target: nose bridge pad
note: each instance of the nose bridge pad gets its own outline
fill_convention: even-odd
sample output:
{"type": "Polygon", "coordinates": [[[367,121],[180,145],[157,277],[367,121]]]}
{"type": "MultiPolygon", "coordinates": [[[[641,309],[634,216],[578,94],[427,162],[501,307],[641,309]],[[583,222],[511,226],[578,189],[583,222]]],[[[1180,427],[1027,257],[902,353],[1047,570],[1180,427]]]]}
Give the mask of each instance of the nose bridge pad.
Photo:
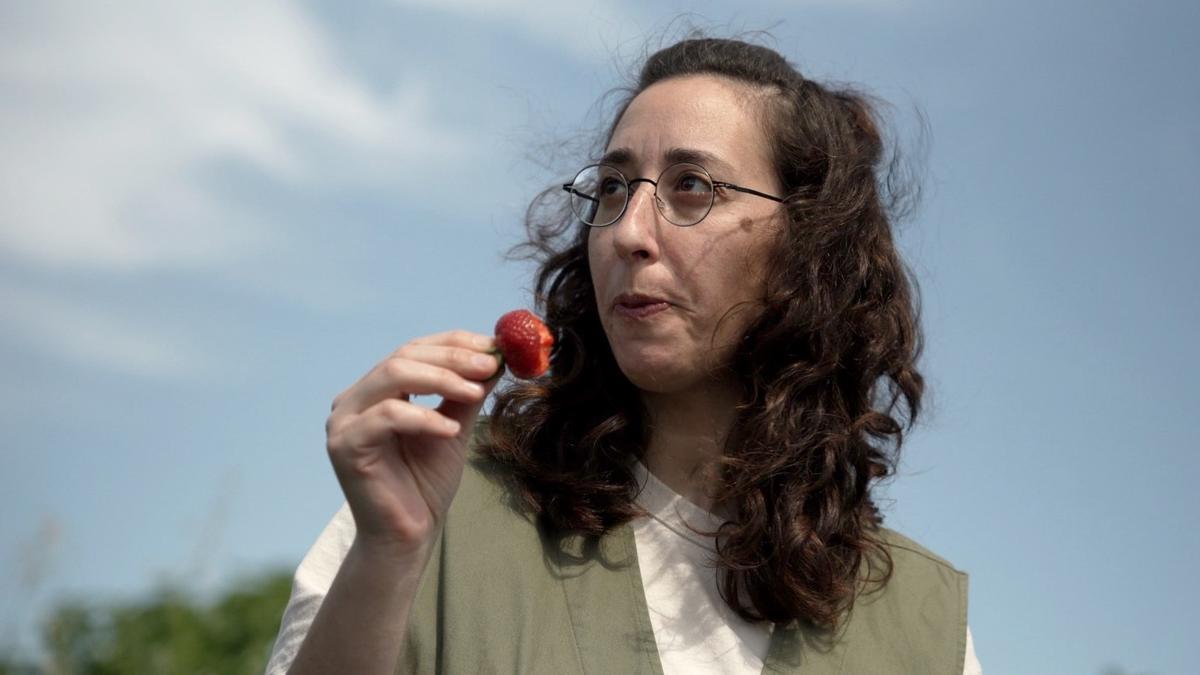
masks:
{"type": "Polygon", "coordinates": [[[667,215],[667,205],[659,195],[659,186],[658,181],[647,178],[636,178],[628,182],[629,190],[629,201],[624,204],[627,211],[630,203],[634,202],[634,198],[637,194],[637,183],[643,183],[649,185],[650,196],[654,197],[654,207],[659,210],[659,213],[665,216],[667,215]]]}
{"type": "Polygon", "coordinates": [[[648,184],[655,202],[656,207],[662,212],[663,203],[657,194],[657,183],[647,178],[638,178],[628,182],[628,196],[625,210],[629,211],[629,205],[634,201],[639,183],[644,183],[648,184]]]}

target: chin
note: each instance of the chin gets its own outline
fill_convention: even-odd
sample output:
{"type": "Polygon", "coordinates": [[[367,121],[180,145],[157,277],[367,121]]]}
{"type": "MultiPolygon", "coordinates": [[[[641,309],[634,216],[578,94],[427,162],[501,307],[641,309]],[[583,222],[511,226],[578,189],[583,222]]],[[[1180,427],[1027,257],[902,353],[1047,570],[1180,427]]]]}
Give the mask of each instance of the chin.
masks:
{"type": "Polygon", "coordinates": [[[634,359],[617,357],[617,362],[624,376],[639,390],[654,393],[671,393],[684,390],[695,384],[700,378],[700,373],[693,367],[687,367],[672,359],[638,358],[634,359]]]}

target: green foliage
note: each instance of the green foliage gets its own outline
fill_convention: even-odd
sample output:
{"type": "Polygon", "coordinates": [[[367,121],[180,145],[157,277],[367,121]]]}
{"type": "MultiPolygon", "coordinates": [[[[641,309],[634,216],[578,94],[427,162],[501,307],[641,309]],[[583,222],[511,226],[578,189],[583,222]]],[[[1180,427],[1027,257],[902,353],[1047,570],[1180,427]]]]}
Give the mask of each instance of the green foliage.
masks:
{"type": "MultiPolygon", "coordinates": [[[[59,606],[44,625],[43,644],[48,655],[47,672],[54,675],[126,675],[154,673],[164,675],[262,675],[290,592],[291,572],[281,572],[242,583],[212,604],[201,604],[170,588],[156,593],[149,601],[96,608],[74,601],[59,606]]],[[[26,665],[0,662],[0,675],[25,675],[36,671],[26,665]]]]}

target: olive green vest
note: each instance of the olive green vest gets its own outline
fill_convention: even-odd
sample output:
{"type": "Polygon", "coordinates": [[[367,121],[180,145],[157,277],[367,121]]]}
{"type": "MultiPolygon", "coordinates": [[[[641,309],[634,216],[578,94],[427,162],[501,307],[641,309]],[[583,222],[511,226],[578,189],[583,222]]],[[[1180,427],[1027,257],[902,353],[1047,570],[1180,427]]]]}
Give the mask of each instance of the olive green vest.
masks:
{"type": "MultiPolygon", "coordinates": [[[[467,463],[462,482],[420,583],[397,673],[645,674],[663,675],[642,585],[632,527],[623,525],[588,547],[580,536],[554,547],[528,519],[509,506],[506,491],[473,460],[467,463]]],[[[883,531],[894,562],[893,578],[882,591],[860,596],[836,636],[801,625],[775,626],[763,672],[814,675],[895,673],[962,675],[967,615],[967,575],[900,534],[883,531]]]]}

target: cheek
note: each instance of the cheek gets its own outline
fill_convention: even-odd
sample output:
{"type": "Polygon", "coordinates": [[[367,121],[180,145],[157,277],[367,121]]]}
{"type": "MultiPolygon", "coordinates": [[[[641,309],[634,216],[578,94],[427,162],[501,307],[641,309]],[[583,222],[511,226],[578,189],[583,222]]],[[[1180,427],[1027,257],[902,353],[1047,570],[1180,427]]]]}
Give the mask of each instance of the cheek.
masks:
{"type": "Polygon", "coordinates": [[[711,266],[702,279],[712,303],[708,308],[715,322],[714,329],[719,329],[722,339],[728,339],[755,318],[762,309],[767,292],[767,266],[775,239],[758,236],[744,240],[722,252],[721,264],[711,266]]]}
{"type": "Polygon", "coordinates": [[[777,247],[783,245],[781,234],[776,227],[768,227],[764,231],[756,232],[753,238],[744,249],[739,264],[744,275],[742,283],[748,296],[761,299],[766,293],[767,270],[772,256],[775,252],[777,247]]]}
{"type": "Polygon", "coordinates": [[[603,248],[597,240],[598,238],[594,230],[589,235],[587,249],[587,259],[591,281],[596,292],[599,296],[603,288],[608,266],[601,252],[603,248]]]}
{"type": "Polygon", "coordinates": [[[706,287],[710,296],[720,304],[728,304],[762,296],[766,249],[758,246],[758,242],[743,241],[732,245],[720,251],[714,251],[707,265],[702,266],[703,272],[695,280],[706,287]]]}

